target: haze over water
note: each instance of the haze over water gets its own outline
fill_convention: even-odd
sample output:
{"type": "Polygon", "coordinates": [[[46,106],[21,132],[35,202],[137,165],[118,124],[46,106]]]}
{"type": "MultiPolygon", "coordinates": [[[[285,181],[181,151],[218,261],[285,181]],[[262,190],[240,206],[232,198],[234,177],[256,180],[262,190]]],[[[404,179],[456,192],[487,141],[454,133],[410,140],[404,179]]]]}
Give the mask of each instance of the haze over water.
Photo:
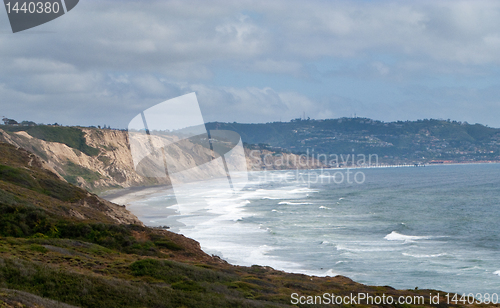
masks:
{"type": "MultiPolygon", "coordinates": [[[[198,241],[206,253],[218,255],[232,264],[250,265],[255,264],[271,266],[277,269],[315,275],[344,275],[360,283],[376,285],[389,285],[396,288],[431,288],[449,292],[500,293],[500,164],[472,164],[398,168],[352,169],[353,172],[361,171],[367,176],[363,184],[336,184],[324,174],[314,183],[284,181],[287,171],[253,172],[247,188],[231,196],[223,192],[216,184],[202,189],[194,184],[189,192],[190,204],[177,206],[171,190],[132,203],[129,207],[146,225],[169,225],[172,231],[181,233],[198,241]],[[168,205],[179,214],[166,217],[168,205]]],[[[318,170],[305,170],[298,173],[304,176],[322,172],[318,170]]]]}

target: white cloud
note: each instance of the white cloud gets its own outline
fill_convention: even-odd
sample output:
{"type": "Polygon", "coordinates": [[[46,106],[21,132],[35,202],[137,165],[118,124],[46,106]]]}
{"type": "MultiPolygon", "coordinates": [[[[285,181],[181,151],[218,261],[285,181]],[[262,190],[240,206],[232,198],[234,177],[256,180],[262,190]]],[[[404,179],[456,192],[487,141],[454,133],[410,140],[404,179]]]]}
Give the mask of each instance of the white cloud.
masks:
{"type": "Polygon", "coordinates": [[[28,73],[32,74],[43,73],[75,73],[77,70],[73,65],[59,61],[50,59],[36,58],[14,58],[8,67],[4,67],[3,71],[9,70],[12,73],[28,73]]]}
{"type": "MultiPolygon", "coordinates": [[[[388,113],[401,116],[411,112],[412,99],[402,103],[401,108],[394,108],[394,103],[371,108],[353,98],[330,95],[330,99],[320,100],[308,96],[299,88],[245,84],[244,76],[237,86],[214,80],[224,71],[238,77],[240,72],[275,78],[290,78],[298,83],[310,81],[312,63],[326,59],[337,61],[353,60],[355,67],[341,67],[330,75],[343,74],[359,81],[369,78],[394,82],[404,81],[410,85],[417,80],[443,75],[471,78],[490,76],[498,77],[494,69],[490,71],[484,67],[497,67],[500,63],[500,3],[493,1],[423,1],[417,2],[383,1],[373,2],[279,0],[275,1],[149,1],[106,1],[82,1],[68,14],[25,34],[0,34],[0,92],[4,105],[15,100],[19,107],[1,106],[7,111],[45,108],[33,116],[55,122],[58,115],[73,124],[100,121],[112,113],[117,124],[126,124],[127,117],[155,103],[194,90],[209,109],[206,116],[213,120],[256,122],[294,119],[305,111],[312,118],[343,116],[361,109],[372,112],[366,116],[388,113]],[[61,111],[61,106],[67,106],[68,110],[61,111]]],[[[485,92],[479,91],[475,99],[495,105],[485,92]]],[[[442,97],[444,111],[454,107],[442,97]]],[[[418,102],[420,93],[412,93],[418,102]]]]}
{"type": "Polygon", "coordinates": [[[82,67],[97,67],[131,69],[149,69],[168,68],[174,64],[185,63],[206,65],[215,60],[246,60],[273,59],[278,62],[280,58],[291,59],[303,59],[327,56],[356,56],[361,53],[379,51],[426,57],[443,61],[457,61],[461,63],[500,63],[497,55],[500,50],[500,3],[491,1],[425,1],[415,2],[381,1],[376,2],[320,1],[307,2],[282,0],[271,3],[264,1],[217,2],[193,1],[189,2],[173,1],[152,1],[147,4],[131,1],[121,1],[119,6],[114,1],[88,2],[79,4],[78,9],[60,19],[46,25],[44,29],[57,31],[56,35],[46,35],[3,38],[3,45],[12,47],[0,53],[11,58],[35,56],[49,58],[60,56],[59,60],[78,64],[82,67]]]}
{"type": "Polygon", "coordinates": [[[196,92],[198,97],[205,121],[226,121],[231,122],[235,121],[244,123],[259,122],[287,121],[295,118],[302,117],[303,113],[312,118],[324,118],[335,114],[329,105],[313,101],[309,98],[297,92],[280,92],[268,87],[264,88],[248,87],[245,88],[209,87],[202,85],[193,85],[188,89],[196,92]]]}
{"type": "Polygon", "coordinates": [[[251,70],[266,73],[285,74],[289,74],[293,76],[300,76],[301,74],[305,74],[303,66],[300,62],[292,61],[275,60],[271,59],[264,60],[260,60],[256,61],[248,66],[248,69],[251,70]]]}
{"type": "MultiPolygon", "coordinates": [[[[322,57],[352,57],[375,52],[399,54],[414,57],[469,64],[486,63],[500,63],[497,55],[500,51],[500,3],[489,1],[471,1],[411,2],[383,1],[375,2],[319,1],[309,2],[280,0],[271,4],[265,1],[219,2],[206,2],[152,1],[147,4],[123,0],[118,7],[114,1],[80,3],[77,9],[66,16],[46,25],[44,29],[58,31],[55,35],[50,34],[37,36],[28,35],[3,37],[1,45],[10,47],[0,52],[0,56],[11,59],[24,58],[36,58],[47,61],[59,61],[87,69],[104,69],[161,70],[166,74],[177,72],[177,76],[190,76],[187,72],[197,65],[207,68],[213,61],[240,61],[253,62],[258,66],[270,61],[276,65],[282,62],[299,62],[322,57]]],[[[211,74],[204,73],[194,78],[205,78],[211,74]]]]}
{"type": "Polygon", "coordinates": [[[384,76],[388,74],[390,70],[388,66],[383,63],[379,62],[375,62],[371,65],[377,70],[380,75],[384,76]]]}

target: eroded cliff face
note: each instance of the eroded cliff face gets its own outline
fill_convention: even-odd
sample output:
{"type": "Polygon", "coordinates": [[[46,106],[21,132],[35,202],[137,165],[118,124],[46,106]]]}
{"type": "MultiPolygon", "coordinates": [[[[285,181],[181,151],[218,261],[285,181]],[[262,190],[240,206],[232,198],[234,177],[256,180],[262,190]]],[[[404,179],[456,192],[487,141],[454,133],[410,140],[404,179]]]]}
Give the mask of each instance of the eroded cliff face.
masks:
{"type": "MultiPolygon", "coordinates": [[[[51,213],[66,217],[108,223],[131,224],[143,225],[138,218],[124,207],[105,200],[96,195],[68,183],[60,178],[47,163],[42,160],[36,155],[24,149],[0,141],[0,163],[3,171],[0,177],[0,192],[3,198],[0,202],[4,210],[13,205],[21,208],[27,204],[40,207],[51,213]],[[16,200],[13,204],[10,200],[16,200]]],[[[42,219],[36,223],[43,225],[42,219]]]]}
{"type": "MultiPolygon", "coordinates": [[[[144,164],[139,167],[146,169],[138,174],[134,165],[128,132],[119,130],[88,128],[79,128],[84,132],[86,144],[98,150],[96,155],[88,155],[63,143],[46,141],[33,137],[24,131],[12,132],[8,133],[0,129],[0,141],[6,142],[34,153],[44,160],[44,168],[53,172],[70,183],[94,192],[101,192],[109,189],[170,184],[170,179],[153,165],[144,164]]],[[[253,150],[245,149],[247,170],[269,170],[319,168],[324,167],[321,163],[307,158],[292,154],[277,153],[265,150],[253,150]]],[[[194,144],[188,145],[189,153],[180,146],[171,146],[168,150],[170,155],[176,158],[176,164],[182,169],[188,169],[207,161],[207,157],[211,155],[208,149],[194,144]]],[[[147,151],[148,143],[160,144],[167,139],[176,142],[175,137],[169,136],[152,136],[145,138],[134,138],[133,142],[139,143],[132,148],[141,151],[147,151]]],[[[195,175],[201,179],[213,172],[209,167],[200,168],[195,175]]],[[[143,152],[138,156],[145,156],[143,152]]]]}
{"type": "MultiPolygon", "coordinates": [[[[102,175],[100,179],[90,184],[97,188],[116,187],[121,188],[139,186],[157,185],[170,184],[168,177],[148,177],[141,175],[135,171],[133,160],[130,148],[130,143],[128,133],[124,131],[105,129],[81,128],[85,134],[85,138],[88,145],[93,147],[99,149],[99,154],[93,158],[81,153],[87,157],[83,158],[93,165],[86,167],[102,175]]],[[[141,146],[146,147],[145,143],[141,146]]]]}
{"type": "Polygon", "coordinates": [[[93,191],[100,191],[110,188],[115,188],[164,184],[168,184],[168,178],[158,179],[144,177],[135,172],[130,151],[127,133],[123,131],[87,128],[82,128],[87,144],[99,150],[97,155],[91,156],[62,143],[50,142],[35,138],[23,131],[10,133],[0,130],[0,140],[25,149],[39,155],[46,163],[46,168],[54,172],[67,181],[83,188],[93,191]]]}

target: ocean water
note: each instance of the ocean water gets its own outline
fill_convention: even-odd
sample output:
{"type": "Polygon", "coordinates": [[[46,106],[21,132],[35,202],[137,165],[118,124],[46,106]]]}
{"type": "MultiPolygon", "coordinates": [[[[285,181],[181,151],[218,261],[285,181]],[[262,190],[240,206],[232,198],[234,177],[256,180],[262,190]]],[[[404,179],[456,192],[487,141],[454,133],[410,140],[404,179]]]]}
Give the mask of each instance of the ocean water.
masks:
{"type": "Polygon", "coordinates": [[[389,285],[396,288],[431,288],[449,292],[470,293],[500,293],[500,164],[469,164],[419,167],[351,169],[351,183],[346,182],[346,170],[328,170],[329,175],[320,170],[256,172],[250,174],[249,184],[241,191],[229,195],[215,183],[208,186],[196,183],[186,190],[182,199],[189,202],[177,206],[173,191],[163,191],[128,206],[145,224],[155,226],[169,225],[172,231],[181,233],[198,241],[206,253],[218,255],[232,264],[247,265],[260,264],[287,271],[322,276],[344,275],[358,282],[373,285],[389,285]],[[358,184],[352,179],[355,172],[363,172],[356,177],[358,184]],[[332,176],[335,171],[344,173],[344,182],[339,174],[332,176]],[[174,211],[175,215],[165,216],[174,211]]]}

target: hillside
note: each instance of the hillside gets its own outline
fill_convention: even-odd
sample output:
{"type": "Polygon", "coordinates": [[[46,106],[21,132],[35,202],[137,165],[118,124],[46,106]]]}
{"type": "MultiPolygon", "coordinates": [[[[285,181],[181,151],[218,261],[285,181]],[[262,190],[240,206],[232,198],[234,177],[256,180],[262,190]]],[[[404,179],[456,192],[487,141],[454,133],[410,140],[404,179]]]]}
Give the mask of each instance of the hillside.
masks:
{"type": "MultiPolygon", "coordinates": [[[[0,143],[0,189],[3,212],[9,211],[18,204],[35,205],[50,213],[56,212],[65,217],[82,219],[112,223],[128,223],[141,224],[138,219],[122,206],[118,206],[84,190],[63,181],[37,156],[23,149],[17,149],[11,145],[0,143]]],[[[17,233],[33,235],[22,225],[15,226],[16,222],[12,221],[13,225],[2,220],[3,227],[0,229],[11,228],[17,233]]]]}
{"type": "Polygon", "coordinates": [[[289,307],[292,293],[308,296],[320,295],[326,292],[345,296],[362,292],[370,295],[421,296],[427,300],[421,307],[431,307],[428,299],[429,293],[437,294],[430,290],[395,290],[391,287],[367,286],[356,283],[345,277],[313,277],[287,273],[260,266],[244,267],[229,265],[216,256],[206,255],[195,241],[165,230],[144,227],[124,208],[105,201],[73,185],[59,179],[37,156],[8,144],[0,142],[0,307],[224,307],[289,307]]]}
{"type": "MultiPolygon", "coordinates": [[[[134,168],[128,135],[126,131],[106,129],[39,125],[35,126],[0,126],[0,141],[2,141],[35,153],[47,163],[46,167],[63,178],[70,183],[97,193],[114,188],[120,188],[161,185],[169,184],[169,178],[148,178],[137,173],[134,168]]],[[[290,167],[278,163],[275,152],[257,147],[251,150],[246,148],[247,164],[248,170],[295,168],[303,169],[310,166],[323,167],[321,163],[311,161],[307,164],[293,164],[300,161],[294,154],[284,154],[292,157],[290,167]]],[[[193,152],[186,155],[178,147],[177,154],[180,164],[187,167],[196,165],[197,161],[203,161],[202,155],[208,155],[208,149],[203,149],[199,152],[193,152]]],[[[142,143],[142,148],[147,149],[148,139],[138,140],[142,143]]],[[[163,138],[160,136],[153,136],[152,138],[163,138]]]]}
{"type": "Polygon", "coordinates": [[[97,191],[101,189],[163,184],[168,184],[157,179],[145,178],[137,174],[134,169],[129,148],[128,136],[125,132],[113,130],[103,130],[88,128],[51,126],[38,125],[40,126],[26,127],[4,126],[4,130],[0,130],[0,141],[6,142],[25,149],[38,155],[58,174],[70,183],[86,189],[97,191]]]}
{"type": "MultiPolygon", "coordinates": [[[[364,118],[343,118],[326,120],[299,120],[261,124],[219,123],[208,123],[206,128],[237,131],[241,136],[244,143],[248,170],[268,170],[334,167],[345,165],[349,158],[357,157],[354,165],[360,165],[359,157],[366,157],[366,164],[388,164],[415,163],[500,161],[500,129],[491,128],[478,124],[471,124],[446,120],[426,120],[386,123],[364,118]]],[[[143,186],[166,185],[170,183],[168,177],[158,178],[144,177],[136,172],[133,163],[128,131],[120,130],[44,125],[24,126],[0,125],[0,140],[35,153],[47,163],[46,167],[70,183],[85,189],[98,193],[115,188],[123,188],[143,186]]],[[[175,154],[184,168],[189,168],[204,160],[203,156],[210,155],[209,150],[205,148],[187,155],[178,147],[175,154]]],[[[148,140],[144,138],[138,148],[147,149],[148,140]]],[[[162,136],[152,136],[158,139],[162,136]]]]}
{"type": "Polygon", "coordinates": [[[492,128],[477,124],[447,120],[435,120],[401,121],[387,123],[366,118],[341,118],[324,120],[305,120],[297,119],[290,122],[277,122],[261,124],[222,123],[216,122],[207,124],[208,129],[218,129],[231,130],[239,133],[244,141],[250,144],[267,144],[271,146],[288,150],[295,153],[336,154],[377,154],[381,163],[412,163],[416,162],[425,163],[435,160],[448,160],[457,162],[500,161],[500,129],[492,128]]]}

